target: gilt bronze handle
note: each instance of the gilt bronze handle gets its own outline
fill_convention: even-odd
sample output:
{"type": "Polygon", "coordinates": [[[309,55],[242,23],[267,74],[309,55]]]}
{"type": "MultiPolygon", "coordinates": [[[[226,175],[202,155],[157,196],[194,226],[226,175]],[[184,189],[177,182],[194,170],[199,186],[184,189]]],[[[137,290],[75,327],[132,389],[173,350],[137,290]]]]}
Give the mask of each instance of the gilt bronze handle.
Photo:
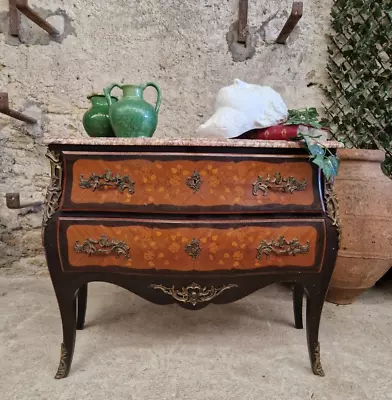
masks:
{"type": "Polygon", "coordinates": [[[265,240],[261,241],[260,245],[257,248],[257,252],[256,257],[259,261],[264,255],[268,258],[271,254],[280,255],[290,255],[294,256],[297,254],[304,254],[308,252],[310,247],[310,242],[308,241],[303,245],[296,239],[292,239],[291,241],[287,241],[284,236],[280,236],[277,241],[273,240],[269,242],[265,240]]]}
{"type": "Polygon", "coordinates": [[[174,285],[171,287],[167,287],[163,285],[157,284],[153,284],[149,285],[150,288],[157,289],[162,291],[167,294],[171,296],[176,300],[183,303],[189,303],[194,306],[198,303],[207,302],[213,299],[218,296],[224,291],[239,286],[235,284],[229,284],[220,286],[216,288],[212,285],[208,287],[193,282],[193,283],[187,286],[184,286],[180,289],[176,289],[174,285]]]}
{"type": "Polygon", "coordinates": [[[284,178],[278,171],[273,178],[269,175],[265,176],[267,177],[258,176],[257,180],[253,184],[253,195],[256,196],[261,192],[265,196],[269,190],[281,191],[287,193],[292,193],[296,191],[302,191],[306,190],[307,179],[302,182],[297,181],[293,176],[289,176],[288,178],[284,178]]]}
{"type": "Polygon", "coordinates": [[[89,238],[82,244],[77,240],[75,244],[74,249],[77,253],[84,253],[90,256],[105,254],[109,255],[113,254],[117,257],[123,256],[127,259],[130,258],[130,249],[128,245],[123,241],[118,241],[114,239],[109,239],[106,235],[102,235],[100,239],[96,240],[89,238]]]}
{"type": "Polygon", "coordinates": [[[115,187],[122,193],[126,188],[130,194],[135,193],[135,184],[128,175],[121,176],[120,174],[114,175],[108,168],[102,175],[98,175],[93,172],[88,179],[84,179],[83,175],[80,175],[80,179],[79,186],[83,189],[91,189],[94,191],[102,187],[115,187]]]}

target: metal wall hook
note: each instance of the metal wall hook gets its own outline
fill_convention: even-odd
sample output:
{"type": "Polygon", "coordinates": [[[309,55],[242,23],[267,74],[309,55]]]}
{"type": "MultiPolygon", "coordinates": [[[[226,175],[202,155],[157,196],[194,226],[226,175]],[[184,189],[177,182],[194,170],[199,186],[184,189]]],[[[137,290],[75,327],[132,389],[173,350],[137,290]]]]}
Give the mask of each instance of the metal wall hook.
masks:
{"type": "Polygon", "coordinates": [[[6,193],[5,198],[6,196],[6,204],[9,209],[20,209],[29,207],[40,206],[44,204],[44,202],[42,201],[38,201],[29,203],[21,204],[20,201],[20,194],[18,193],[6,193]]]}
{"type": "Polygon", "coordinates": [[[249,32],[248,29],[248,0],[240,0],[239,4],[238,25],[238,43],[246,43],[246,40],[249,32]]]}
{"type": "Polygon", "coordinates": [[[16,0],[9,0],[9,32],[11,36],[15,36],[15,37],[19,36],[20,16],[20,14],[16,6],[16,0]]]}
{"type": "Polygon", "coordinates": [[[58,30],[44,19],[35,11],[30,7],[27,0],[9,0],[10,29],[10,34],[13,36],[18,36],[19,32],[20,16],[18,12],[19,11],[36,24],[51,35],[56,36],[60,34],[58,30]]]}
{"type": "Polygon", "coordinates": [[[296,26],[299,21],[302,17],[303,13],[303,2],[294,2],[293,4],[291,13],[288,19],[278,37],[276,40],[276,43],[281,44],[286,44],[286,41],[296,26]]]}
{"type": "MultiPolygon", "coordinates": [[[[276,43],[281,44],[285,44],[287,39],[294,29],[299,21],[302,17],[303,13],[303,2],[294,2],[292,8],[291,14],[286,22],[277,39],[276,38],[276,43]]],[[[238,43],[246,43],[249,32],[248,25],[248,10],[249,0],[239,0],[238,28],[238,43]]]]}
{"type": "Polygon", "coordinates": [[[4,92],[0,92],[0,113],[7,115],[11,117],[25,122],[34,124],[38,122],[37,121],[36,119],[26,115],[14,110],[10,109],[9,105],[8,94],[9,93],[4,92]]]}

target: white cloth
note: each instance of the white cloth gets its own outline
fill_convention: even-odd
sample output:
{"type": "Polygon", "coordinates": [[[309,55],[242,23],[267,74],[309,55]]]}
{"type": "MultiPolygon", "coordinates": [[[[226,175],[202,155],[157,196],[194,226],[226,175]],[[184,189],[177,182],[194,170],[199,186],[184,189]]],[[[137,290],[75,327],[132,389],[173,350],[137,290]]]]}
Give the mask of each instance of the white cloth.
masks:
{"type": "Polygon", "coordinates": [[[240,135],[252,129],[263,128],[276,125],[282,122],[287,118],[288,112],[286,105],[280,95],[270,87],[249,84],[236,78],[233,85],[222,88],[218,93],[215,105],[215,112],[213,116],[196,130],[197,137],[214,138],[232,138],[240,135]]]}

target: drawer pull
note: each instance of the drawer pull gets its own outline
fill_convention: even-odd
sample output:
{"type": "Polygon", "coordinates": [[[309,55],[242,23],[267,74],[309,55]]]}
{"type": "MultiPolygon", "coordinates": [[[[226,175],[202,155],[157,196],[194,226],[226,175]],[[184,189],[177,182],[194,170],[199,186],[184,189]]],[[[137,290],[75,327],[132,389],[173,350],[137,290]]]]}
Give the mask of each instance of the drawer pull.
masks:
{"type": "Polygon", "coordinates": [[[79,186],[84,189],[90,189],[90,188],[94,191],[102,187],[116,187],[122,193],[126,188],[130,194],[136,193],[134,188],[135,182],[132,181],[129,176],[125,175],[122,177],[120,174],[114,175],[108,168],[103,175],[99,175],[92,173],[88,179],[84,179],[83,175],[80,175],[80,179],[79,186]]]}
{"type": "Polygon", "coordinates": [[[277,191],[281,191],[287,193],[292,193],[296,191],[302,191],[306,190],[307,179],[302,182],[297,181],[292,175],[287,178],[283,178],[281,174],[278,171],[272,179],[270,175],[267,175],[264,179],[262,176],[258,176],[257,180],[253,184],[253,195],[257,196],[261,191],[265,197],[267,194],[268,189],[277,191]]]}
{"type": "Polygon", "coordinates": [[[187,178],[186,185],[190,188],[195,192],[198,192],[200,189],[202,182],[203,182],[200,175],[198,171],[195,170],[191,176],[187,178]]]}
{"type": "Polygon", "coordinates": [[[200,243],[198,239],[193,238],[191,242],[186,245],[185,246],[185,252],[194,260],[198,257],[201,251],[200,243]]]}
{"type": "Polygon", "coordinates": [[[83,244],[80,244],[79,241],[76,241],[74,248],[77,253],[84,253],[90,256],[104,254],[110,254],[112,253],[118,257],[123,256],[127,259],[131,257],[129,253],[130,249],[124,241],[118,241],[114,239],[110,240],[108,238],[106,235],[102,235],[100,239],[94,240],[90,238],[86,240],[83,244]]]}
{"type": "Polygon", "coordinates": [[[149,285],[150,288],[157,289],[162,291],[167,294],[171,296],[176,300],[183,303],[189,303],[194,306],[198,303],[206,302],[211,300],[220,295],[223,291],[239,286],[234,284],[223,285],[217,288],[212,285],[208,287],[193,282],[193,283],[187,286],[184,286],[180,289],[175,289],[174,285],[171,287],[166,287],[162,285],[158,284],[153,284],[149,285]]]}
{"type": "Polygon", "coordinates": [[[269,242],[263,240],[257,248],[257,253],[256,257],[259,261],[264,256],[269,257],[272,253],[276,255],[289,255],[304,254],[308,252],[310,247],[310,243],[308,240],[305,245],[301,245],[297,239],[292,239],[291,241],[287,241],[284,236],[280,236],[277,241],[273,240],[269,242]]]}

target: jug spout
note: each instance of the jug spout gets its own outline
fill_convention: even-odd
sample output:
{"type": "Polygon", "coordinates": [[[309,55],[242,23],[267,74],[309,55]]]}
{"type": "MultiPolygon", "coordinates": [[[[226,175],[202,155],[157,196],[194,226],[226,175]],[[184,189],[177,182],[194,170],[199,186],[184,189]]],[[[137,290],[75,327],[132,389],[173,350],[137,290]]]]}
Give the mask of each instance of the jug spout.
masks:
{"type": "Polygon", "coordinates": [[[143,92],[144,88],[142,86],[134,85],[124,85],[120,88],[123,90],[123,97],[126,98],[135,97],[139,98],[143,98],[143,92]]]}

